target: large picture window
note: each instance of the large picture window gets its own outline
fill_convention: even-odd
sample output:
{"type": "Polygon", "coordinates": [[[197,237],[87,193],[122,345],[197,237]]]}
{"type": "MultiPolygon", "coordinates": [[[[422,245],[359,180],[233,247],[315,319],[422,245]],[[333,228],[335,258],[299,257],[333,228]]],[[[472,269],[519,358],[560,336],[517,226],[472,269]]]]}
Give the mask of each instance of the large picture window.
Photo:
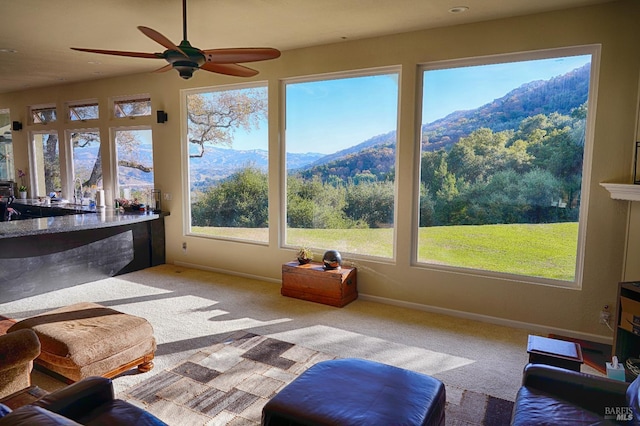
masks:
{"type": "Polygon", "coordinates": [[[381,72],[302,81],[289,81],[285,84],[286,100],[286,244],[293,247],[306,246],[320,250],[333,249],[353,254],[389,258],[394,258],[395,153],[398,116],[398,87],[399,73],[394,69],[381,72]]]}
{"type": "Polygon", "coordinates": [[[581,202],[585,154],[589,145],[586,132],[588,116],[593,50],[582,49],[565,55],[534,59],[513,58],[511,62],[476,64],[448,64],[425,68],[423,72],[419,215],[417,246],[417,262],[534,277],[543,280],[576,282],[581,262],[580,231],[584,225],[581,213],[581,202]]]}
{"type": "Polygon", "coordinates": [[[188,129],[187,146],[188,157],[190,214],[189,232],[195,235],[245,240],[255,242],[268,242],[268,175],[267,86],[261,83],[257,85],[246,85],[187,92],[185,97],[188,129]]]}

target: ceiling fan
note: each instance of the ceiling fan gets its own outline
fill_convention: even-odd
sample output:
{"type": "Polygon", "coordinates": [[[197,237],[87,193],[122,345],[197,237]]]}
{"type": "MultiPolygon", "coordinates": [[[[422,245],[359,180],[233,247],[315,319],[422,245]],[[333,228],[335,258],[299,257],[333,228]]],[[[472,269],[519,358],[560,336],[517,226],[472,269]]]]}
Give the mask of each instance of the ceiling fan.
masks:
{"type": "Polygon", "coordinates": [[[78,51],[120,56],[155,59],[164,59],[169,63],[154,72],[163,72],[172,69],[177,70],[182,78],[187,79],[191,78],[194,71],[201,69],[211,72],[240,77],[250,77],[258,74],[257,70],[238,64],[238,62],[253,62],[278,58],[282,52],[273,48],[226,48],[202,50],[192,46],[187,39],[187,23],[186,0],[182,0],[183,18],[183,39],[179,45],[175,45],[166,37],[153,29],[142,26],[136,27],[145,35],[167,49],[162,53],[152,53],[76,48],[71,49],[78,51]]]}

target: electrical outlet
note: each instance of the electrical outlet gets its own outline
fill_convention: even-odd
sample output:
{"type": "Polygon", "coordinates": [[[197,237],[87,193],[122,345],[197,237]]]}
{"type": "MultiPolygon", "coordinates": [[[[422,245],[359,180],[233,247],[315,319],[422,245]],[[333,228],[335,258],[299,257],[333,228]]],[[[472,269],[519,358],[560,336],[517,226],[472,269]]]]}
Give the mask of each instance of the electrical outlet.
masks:
{"type": "Polygon", "coordinates": [[[164,193],[163,196],[164,196],[164,200],[169,201],[173,200],[172,199],[172,197],[171,193],[164,193]]]}
{"type": "Polygon", "coordinates": [[[611,315],[608,305],[605,305],[601,311],[600,312],[599,319],[599,323],[603,325],[610,325],[611,315]]]}
{"type": "Polygon", "coordinates": [[[182,249],[185,254],[187,251],[187,244],[188,243],[184,242],[182,244],[182,249]]]}

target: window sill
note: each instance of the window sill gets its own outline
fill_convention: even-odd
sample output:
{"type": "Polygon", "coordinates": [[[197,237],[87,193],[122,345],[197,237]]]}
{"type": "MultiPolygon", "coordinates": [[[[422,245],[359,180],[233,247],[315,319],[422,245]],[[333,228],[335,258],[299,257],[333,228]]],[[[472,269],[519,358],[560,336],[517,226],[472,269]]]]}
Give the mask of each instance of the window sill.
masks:
{"type": "Polygon", "coordinates": [[[640,201],[640,185],[631,184],[609,183],[601,183],[599,184],[609,191],[612,199],[631,201],[640,201]]]}

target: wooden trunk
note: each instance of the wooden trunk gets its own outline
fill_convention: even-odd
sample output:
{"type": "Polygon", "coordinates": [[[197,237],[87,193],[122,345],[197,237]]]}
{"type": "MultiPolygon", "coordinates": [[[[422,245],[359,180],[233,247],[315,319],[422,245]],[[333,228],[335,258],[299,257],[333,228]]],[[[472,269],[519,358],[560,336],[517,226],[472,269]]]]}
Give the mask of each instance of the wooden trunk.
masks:
{"type": "Polygon", "coordinates": [[[333,270],[325,270],[322,264],[312,262],[301,266],[297,261],[287,263],[282,265],[282,282],[281,295],[316,302],[338,307],[342,307],[354,300],[358,297],[357,290],[357,268],[344,268],[333,270]]]}

